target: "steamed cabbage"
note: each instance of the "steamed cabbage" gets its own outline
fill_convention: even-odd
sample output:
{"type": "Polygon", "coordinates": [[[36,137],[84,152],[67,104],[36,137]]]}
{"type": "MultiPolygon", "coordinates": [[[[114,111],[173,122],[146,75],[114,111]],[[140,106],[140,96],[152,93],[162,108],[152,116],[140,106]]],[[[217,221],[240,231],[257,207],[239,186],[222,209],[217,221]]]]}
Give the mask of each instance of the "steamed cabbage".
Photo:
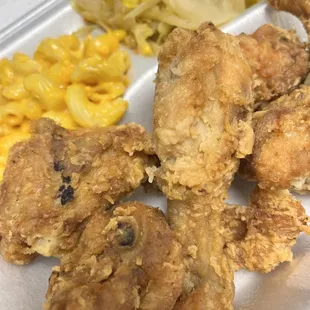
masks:
{"type": "Polygon", "coordinates": [[[216,25],[221,25],[232,19],[246,9],[246,0],[73,0],[73,5],[78,12],[88,21],[98,24],[102,27],[107,30],[111,28],[116,29],[123,29],[127,31],[127,35],[125,39],[125,44],[144,55],[151,55],[156,54],[160,46],[174,27],[180,27],[195,30],[204,21],[211,21],[216,25]]]}

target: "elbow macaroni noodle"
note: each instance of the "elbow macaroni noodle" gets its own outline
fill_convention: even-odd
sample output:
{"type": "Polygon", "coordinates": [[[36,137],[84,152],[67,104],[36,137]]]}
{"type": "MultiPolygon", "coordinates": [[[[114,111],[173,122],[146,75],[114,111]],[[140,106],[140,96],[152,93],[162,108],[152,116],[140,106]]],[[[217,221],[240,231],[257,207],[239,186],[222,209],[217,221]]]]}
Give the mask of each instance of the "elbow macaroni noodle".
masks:
{"type": "Polygon", "coordinates": [[[63,35],[56,39],[48,38],[43,40],[39,45],[34,55],[33,59],[21,53],[16,53],[11,60],[7,59],[0,59],[0,177],[1,179],[6,164],[9,148],[15,143],[30,137],[29,128],[29,121],[45,117],[53,119],[62,126],[68,129],[76,129],[80,127],[107,126],[114,124],[120,120],[126,111],[128,103],[120,97],[124,94],[129,81],[126,75],[130,65],[129,55],[123,51],[119,50],[119,42],[125,38],[126,34],[123,30],[115,30],[94,38],[89,36],[84,40],[79,40],[76,35],[63,35]]]}

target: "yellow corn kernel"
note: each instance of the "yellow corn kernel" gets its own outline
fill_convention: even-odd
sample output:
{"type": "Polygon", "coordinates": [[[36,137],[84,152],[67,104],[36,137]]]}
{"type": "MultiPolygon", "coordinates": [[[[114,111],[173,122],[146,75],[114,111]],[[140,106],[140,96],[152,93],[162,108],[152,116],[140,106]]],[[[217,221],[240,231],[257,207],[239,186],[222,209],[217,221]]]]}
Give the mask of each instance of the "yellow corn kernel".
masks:
{"type": "Polygon", "coordinates": [[[109,57],[107,62],[110,64],[116,66],[124,75],[129,69],[131,64],[129,56],[127,52],[123,51],[116,51],[109,57]]]}
{"type": "Polygon", "coordinates": [[[24,86],[27,91],[35,98],[39,100],[40,104],[42,104],[43,109],[48,110],[61,110],[66,107],[64,99],[64,90],[57,87],[52,81],[45,77],[41,74],[32,74],[25,78],[24,82],[24,86]]]}
{"type": "Polygon", "coordinates": [[[121,29],[116,29],[118,30],[114,30],[110,31],[110,34],[117,37],[119,41],[120,41],[124,40],[127,34],[127,32],[126,31],[121,29]]]}
{"type": "Polygon", "coordinates": [[[65,128],[70,130],[74,130],[78,128],[79,126],[74,120],[69,111],[70,110],[66,110],[59,112],[51,111],[45,112],[42,116],[42,117],[49,118],[53,120],[58,124],[65,128]]]}
{"type": "Polygon", "coordinates": [[[150,44],[146,42],[144,43],[140,46],[140,51],[142,54],[143,55],[152,55],[153,51],[152,53],[152,48],[150,44]]]}
{"type": "Polygon", "coordinates": [[[83,86],[78,84],[76,85],[72,85],[67,88],[66,96],[65,96],[67,105],[70,111],[73,118],[80,126],[85,127],[99,126],[104,127],[108,126],[117,122],[122,118],[128,107],[128,103],[122,99],[118,99],[111,101],[103,102],[99,104],[95,104],[89,101],[86,91],[83,86]]]}
{"type": "Polygon", "coordinates": [[[80,62],[76,67],[72,74],[71,79],[72,83],[85,83],[91,85],[97,84],[102,81],[113,81],[117,82],[122,80],[123,76],[118,68],[110,64],[103,60],[99,57],[91,57],[80,62]]]}
{"type": "Polygon", "coordinates": [[[151,45],[148,43],[147,38],[151,37],[152,36],[154,32],[152,28],[151,28],[146,24],[140,24],[135,26],[134,26],[132,31],[136,40],[138,44],[139,52],[140,53],[143,55],[152,55],[153,53],[151,45]]]}

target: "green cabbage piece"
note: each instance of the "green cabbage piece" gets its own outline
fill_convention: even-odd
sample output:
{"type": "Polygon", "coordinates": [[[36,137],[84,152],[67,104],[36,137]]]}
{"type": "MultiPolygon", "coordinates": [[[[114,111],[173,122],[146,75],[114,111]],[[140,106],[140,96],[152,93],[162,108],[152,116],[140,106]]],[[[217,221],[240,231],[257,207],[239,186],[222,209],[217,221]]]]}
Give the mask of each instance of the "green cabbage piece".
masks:
{"type": "Polygon", "coordinates": [[[174,27],[179,27],[194,30],[204,21],[211,21],[216,25],[221,25],[231,20],[244,11],[246,7],[245,0],[140,0],[140,3],[134,8],[130,9],[120,0],[73,0],[73,7],[87,20],[95,23],[107,30],[111,28],[116,29],[123,29],[127,31],[127,35],[125,42],[129,47],[135,49],[140,53],[146,55],[151,55],[156,54],[160,46],[174,27]]]}

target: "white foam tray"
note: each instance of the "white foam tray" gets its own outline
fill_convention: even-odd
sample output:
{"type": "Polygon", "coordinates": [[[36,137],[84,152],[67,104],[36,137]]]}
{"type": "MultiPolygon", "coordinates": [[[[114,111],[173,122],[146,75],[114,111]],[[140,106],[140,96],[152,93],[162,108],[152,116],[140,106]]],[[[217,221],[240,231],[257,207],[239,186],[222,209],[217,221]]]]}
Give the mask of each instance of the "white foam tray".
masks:
{"type": "MultiPolygon", "coordinates": [[[[265,275],[243,271],[237,272],[235,276],[236,294],[234,304],[236,310],[259,310],[263,309],[282,310],[310,310],[310,238],[305,236],[301,235],[294,249],[294,262],[282,264],[274,271],[265,275]]],[[[0,57],[9,57],[17,50],[31,55],[38,43],[45,37],[52,37],[72,32],[83,26],[83,20],[71,8],[67,1],[61,0],[49,0],[0,32],[0,57]]],[[[27,266],[16,266],[8,264],[0,258],[0,310],[38,310],[42,308],[46,291],[51,268],[59,262],[55,259],[40,257],[33,263],[27,266]]],[[[152,127],[152,105],[154,93],[154,86],[153,82],[157,68],[156,58],[144,58],[131,52],[132,68],[130,72],[130,76],[132,83],[125,96],[130,103],[128,111],[122,122],[136,122],[141,124],[151,131],[152,127]]],[[[237,19],[222,28],[225,32],[234,34],[254,32],[258,27],[266,23],[272,23],[287,29],[295,28],[302,39],[306,40],[306,33],[298,20],[287,13],[279,13],[268,7],[266,3],[262,3],[250,9],[237,19]]],[[[242,181],[237,178],[229,192],[230,196],[229,202],[246,204],[253,185],[242,181]]],[[[165,197],[154,193],[146,195],[140,190],[129,199],[137,199],[165,210],[165,197]]],[[[310,195],[299,197],[310,214],[310,195]]]]}

